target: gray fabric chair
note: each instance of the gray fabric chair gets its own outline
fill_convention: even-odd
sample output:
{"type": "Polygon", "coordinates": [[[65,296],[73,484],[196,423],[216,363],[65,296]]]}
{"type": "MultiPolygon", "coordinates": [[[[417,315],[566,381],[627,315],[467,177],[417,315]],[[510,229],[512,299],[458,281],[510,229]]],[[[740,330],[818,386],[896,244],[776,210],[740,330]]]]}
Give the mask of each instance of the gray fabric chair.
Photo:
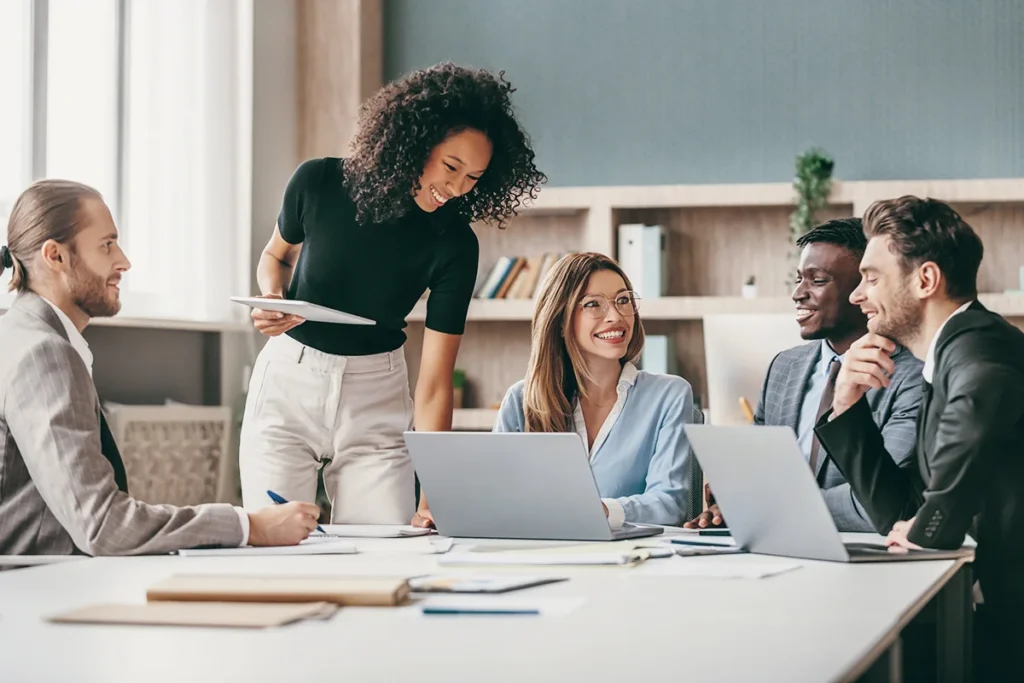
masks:
{"type": "MultiPolygon", "coordinates": [[[[690,475],[690,487],[684,510],[684,518],[680,524],[696,517],[703,509],[703,473],[691,446],[688,461],[688,467],[690,475]]],[[[704,424],[704,413],[699,407],[693,406],[692,424],[704,424]]]]}

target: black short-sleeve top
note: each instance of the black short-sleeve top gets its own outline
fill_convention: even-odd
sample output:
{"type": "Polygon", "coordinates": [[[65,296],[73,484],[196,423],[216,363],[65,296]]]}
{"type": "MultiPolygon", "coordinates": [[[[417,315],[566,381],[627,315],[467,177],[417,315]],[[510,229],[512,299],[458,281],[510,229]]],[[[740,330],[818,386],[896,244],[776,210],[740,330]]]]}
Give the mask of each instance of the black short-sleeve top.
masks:
{"type": "Polygon", "coordinates": [[[286,333],[301,343],[327,353],[352,356],[391,352],[405,343],[405,319],[428,288],[426,327],[444,333],[462,335],[477,276],[479,243],[468,222],[442,207],[432,214],[422,210],[413,202],[404,216],[386,223],[364,224],[356,222],[355,207],[343,182],[344,159],[325,158],[303,161],[289,181],[278,220],[280,235],[289,244],[303,244],[286,296],[376,320],[374,327],[306,321],[286,333]]]}

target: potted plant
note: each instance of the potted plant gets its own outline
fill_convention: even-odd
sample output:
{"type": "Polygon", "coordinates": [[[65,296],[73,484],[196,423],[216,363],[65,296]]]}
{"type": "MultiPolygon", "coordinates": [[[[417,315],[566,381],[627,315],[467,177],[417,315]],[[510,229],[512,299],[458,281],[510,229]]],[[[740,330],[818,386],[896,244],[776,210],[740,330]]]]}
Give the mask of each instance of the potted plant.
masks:
{"type": "Polygon", "coordinates": [[[756,279],[754,275],[750,275],[742,288],[742,297],[748,299],[752,299],[757,297],[757,292],[756,279]]]}
{"type": "Polygon", "coordinates": [[[797,157],[793,186],[797,196],[797,205],[790,218],[791,237],[793,244],[816,224],[816,212],[826,205],[831,189],[834,160],[823,151],[817,148],[813,148],[797,157]]]}
{"type": "Polygon", "coordinates": [[[464,391],[466,379],[466,375],[464,370],[456,368],[453,374],[453,409],[459,409],[463,408],[464,400],[464,391]]]}

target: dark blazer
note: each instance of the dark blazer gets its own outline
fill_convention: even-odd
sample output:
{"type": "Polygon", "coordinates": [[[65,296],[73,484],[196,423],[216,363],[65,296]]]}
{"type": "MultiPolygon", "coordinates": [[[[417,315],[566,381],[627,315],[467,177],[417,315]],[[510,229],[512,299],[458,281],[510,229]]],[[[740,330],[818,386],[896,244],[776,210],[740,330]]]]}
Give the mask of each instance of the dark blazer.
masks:
{"type": "Polygon", "coordinates": [[[844,474],[879,532],[887,533],[896,521],[917,517],[907,539],[923,547],[949,549],[961,546],[969,530],[977,541],[975,569],[987,607],[1021,615],[1024,605],[1024,333],[976,302],[946,323],[936,342],[933,383],[925,386],[917,427],[916,468],[904,471],[896,467],[885,451],[885,446],[864,399],[829,423],[827,413],[815,428],[820,440],[844,474]]]}
{"type": "MultiPolygon", "coordinates": [[[[907,350],[900,347],[893,356],[895,371],[888,389],[868,390],[866,400],[874,421],[880,430],[888,452],[898,466],[914,466],[915,426],[923,381],[921,374],[922,363],[907,350]]],[[[755,424],[788,426],[796,432],[809,378],[820,358],[821,340],[779,352],[769,367],[755,414],[755,424]]],[[[829,456],[824,443],[816,466],[815,475],[825,501],[840,531],[873,531],[874,527],[840,471],[829,456]]]]}

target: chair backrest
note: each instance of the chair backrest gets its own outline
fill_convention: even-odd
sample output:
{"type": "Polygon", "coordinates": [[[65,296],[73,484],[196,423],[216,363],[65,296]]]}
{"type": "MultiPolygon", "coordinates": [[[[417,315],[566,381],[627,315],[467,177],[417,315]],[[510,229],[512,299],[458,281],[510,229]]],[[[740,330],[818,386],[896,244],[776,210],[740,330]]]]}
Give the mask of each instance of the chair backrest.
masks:
{"type": "Polygon", "coordinates": [[[228,449],[232,418],[231,408],[227,406],[196,406],[175,404],[148,406],[105,404],[107,418],[124,463],[132,497],[145,503],[184,506],[218,502],[233,499],[224,485],[228,478],[226,471],[232,460],[225,455],[228,449]]]}
{"type": "MultiPolygon", "coordinates": [[[[703,473],[691,445],[688,460],[690,485],[685,507],[683,522],[689,521],[698,515],[703,509],[703,473]]],[[[695,405],[692,412],[692,424],[704,424],[704,412],[695,405]]]]}

